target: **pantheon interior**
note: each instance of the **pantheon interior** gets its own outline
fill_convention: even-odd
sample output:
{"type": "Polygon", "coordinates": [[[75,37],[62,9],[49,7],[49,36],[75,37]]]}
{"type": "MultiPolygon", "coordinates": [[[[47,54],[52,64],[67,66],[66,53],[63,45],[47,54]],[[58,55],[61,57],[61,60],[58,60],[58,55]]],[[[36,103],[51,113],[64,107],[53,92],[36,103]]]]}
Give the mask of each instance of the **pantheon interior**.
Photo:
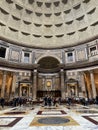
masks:
{"type": "MultiPolygon", "coordinates": [[[[61,98],[62,101],[68,98],[84,98],[89,100],[98,98],[98,0],[0,0],[0,98],[4,98],[6,102],[10,101],[14,98],[20,97],[28,99],[32,99],[36,103],[42,101],[45,96],[50,96],[54,98],[61,98]]],[[[10,127],[10,123],[6,124],[1,123],[0,130],[17,130],[15,129],[24,130],[32,130],[40,129],[47,130],[53,129],[60,130],[65,130],[67,127],[67,130],[79,130],[77,129],[84,130],[85,127],[88,130],[98,130],[98,113],[93,117],[86,117],[85,113],[83,118],[80,114],[79,121],[77,115],[73,115],[71,110],[71,113],[78,122],[74,122],[75,126],[71,127],[72,125],[68,124],[67,126],[62,124],[58,127],[52,127],[53,124],[47,124],[51,126],[44,126],[38,122],[34,124],[34,122],[28,125],[31,120],[32,119],[28,119],[27,124],[23,125],[23,122],[18,122],[19,125],[16,124],[16,127],[10,127]],[[85,117],[84,122],[78,126],[79,122],[85,117]],[[96,116],[96,125],[89,121],[94,120],[96,116]],[[37,125],[40,126],[38,129],[37,125]]],[[[34,117],[38,109],[42,111],[38,104],[34,110],[32,117],[34,117]]],[[[0,110],[0,120],[4,120],[1,116],[1,112],[2,113],[9,109],[0,110]]],[[[70,111],[64,106],[62,106],[64,111],[70,111]]],[[[96,111],[98,110],[98,106],[96,104],[96,111]]],[[[21,109],[17,107],[18,111],[21,109]]],[[[92,106],[89,108],[93,108],[93,104],[92,106]]],[[[17,118],[21,119],[16,115],[17,118]]],[[[72,121],[70,118],[67,119],[72,121]]],[[[28,109],[26,105],[26,110],[28,109]]],[[[26,118],[24,122],[25,124],[26,118]]]]}

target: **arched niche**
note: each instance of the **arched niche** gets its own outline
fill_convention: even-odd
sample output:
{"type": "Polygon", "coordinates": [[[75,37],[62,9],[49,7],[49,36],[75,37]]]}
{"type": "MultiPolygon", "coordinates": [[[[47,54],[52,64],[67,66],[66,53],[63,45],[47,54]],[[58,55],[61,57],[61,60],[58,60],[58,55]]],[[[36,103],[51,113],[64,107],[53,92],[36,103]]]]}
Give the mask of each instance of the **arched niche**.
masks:
{"type": "Polygon", "coordinates": [[[47,56],[42,58],[38,61],[39,67],[40,72],[42,70],[43,71],[47,71],[45,72],[49,71],[53,71],[51,70],[55,71],[53,70],[58,70],[58,65],[61,63],[58,61],[59,60],[51,56],[47,56]]]}

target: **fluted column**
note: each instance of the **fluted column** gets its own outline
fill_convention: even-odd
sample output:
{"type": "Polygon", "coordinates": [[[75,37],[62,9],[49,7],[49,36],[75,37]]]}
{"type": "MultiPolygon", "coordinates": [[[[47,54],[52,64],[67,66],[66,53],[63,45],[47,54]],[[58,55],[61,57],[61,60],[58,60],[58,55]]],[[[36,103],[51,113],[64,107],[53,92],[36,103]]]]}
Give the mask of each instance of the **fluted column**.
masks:
{"type": "Polygon", "coordinates": [[[4,97],[5,95],[5,90],[6,80],[6,76],[7,72],[5,70],[3,73],[2,85],[1,92],[1,97],[4,97]]]}
{"type": "Polygon", "coordinates": [[[7,98],[9,98],[11,93],[10,92],[12,81],[12,76],[10,74],[10,78],[9,76],[7,83],[6,94],[7,98]]]}
{"type": "Polygon", "coordinates": [[[90,82],[88,80],[87,82],[87,89],[88,97],[91,99],[92,98],[90,86],[90,82]]]}
{"type": "Polygon", "coordinates": [[[21,83],[20,82],[18,83],[19,89],[19,95],[21,98],[22,94],[21,87],[21,83]]]}
{"type": "Polygon", "coordinates": [[[65,97],[65,91],[64,78],[64,70],[62,68],[60,74],[61,72],[61,96],[63,100],[65,97]]]}
{"type": "Polygon", "coordinates": [[[16,73],[13,73],[13,75],[12,86],[11,95],[14,96],[15,94],[16,81],[16,73]]]}
{"type": "Polygon", "coordinates": [[[84,76],[84,72],[80,72],[81,85],[81,89],[83,94],[83,96],[87,96],[86,92],[86,88],[84,76]]]}
{"type": "Polygon", "coordinates": [[[96,98],[96,88],[95,84],[93,71],[90,71],[91,84],[92,88],[93,98],[96,98]]]}
{"type": "Polygon", "coordinates": [[[34,69],[33,76],[33,91],[32,89],[33,93],[32,91],[33,96],[33,100],[36,100],[37,96],[37,69],[34,69]]]}
{"type": "Polygon", "coordinates": [[[55,77],[53,75],[52,80],[52,90],[55,90],[55,77]]]}

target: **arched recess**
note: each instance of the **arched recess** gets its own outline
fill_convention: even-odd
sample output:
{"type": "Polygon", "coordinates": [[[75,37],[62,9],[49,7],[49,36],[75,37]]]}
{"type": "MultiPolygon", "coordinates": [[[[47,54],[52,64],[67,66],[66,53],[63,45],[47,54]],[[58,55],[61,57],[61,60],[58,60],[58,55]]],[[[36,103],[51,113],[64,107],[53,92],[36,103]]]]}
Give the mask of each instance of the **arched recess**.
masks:
{"type": "Polygon", "coordinates": [[[60,63],[56,58],[49,56],[45,56],[47,57],[44,57],[38,61],[38,63],[40,66],[40,68],[45,69],[49,69],[47,70],[51,69],[54,69],[58,67],[58,63],[59,65],[60,63]]]}
{"type": "Polygon", "coordinates": [[[46,95],[54,97],[60,97],[61,95],[60,79],[59,71],[60,71],[59,65],[60,63],[55,57],[49,56],[47,56],[42,58],[38,61],[37,65],[38,64],[39,64],[38,71],[39,72],[38,75],[38,80],[37,93],[37,97],[44,97],[46,95]]]}
{"type": "MultiPolygon", "coordinates": [[[[59,64],[60,63],[62,62],[60,58],[56,55],[51,54],[47,55],[49,54],[46,54],[42,55],[36,59],[36,63],[39,63],[39,61],[46,57],[51,57],[57,60],[58,60],[59,64]]],[[[47,51],[47,53],[48,53],[48,52],[47,51]]]]}

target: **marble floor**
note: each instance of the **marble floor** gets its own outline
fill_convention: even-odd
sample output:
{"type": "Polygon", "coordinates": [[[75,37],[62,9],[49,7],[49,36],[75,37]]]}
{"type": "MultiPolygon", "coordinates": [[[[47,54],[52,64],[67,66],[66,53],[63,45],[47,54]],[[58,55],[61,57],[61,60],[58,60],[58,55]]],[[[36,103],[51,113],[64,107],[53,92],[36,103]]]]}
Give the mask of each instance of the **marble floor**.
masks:
{"type": "Polygon", "coordinates": [[[57,107],[51,106],[53,107],[42,107],[41,105],[31,106],[24,106],[11,108],[1,109],[0,112],[0,130],[98,130],[98,105],[91,105],[86,107],[81,105],[75,104],[71,106],[63,105],[61,105],[57,107]]]}

